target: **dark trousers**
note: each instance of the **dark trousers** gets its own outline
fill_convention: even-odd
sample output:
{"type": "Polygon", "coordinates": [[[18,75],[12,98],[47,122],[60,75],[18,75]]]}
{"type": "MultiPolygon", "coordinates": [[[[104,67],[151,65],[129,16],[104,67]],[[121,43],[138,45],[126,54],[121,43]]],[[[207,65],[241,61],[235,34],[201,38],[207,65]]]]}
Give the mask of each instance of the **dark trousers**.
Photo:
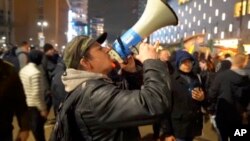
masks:
{"type": "Polygon", "coordinates": [[[158,121],[154,123],[153,126],[153,139],[158,139],[160,134],[160,122],[158,121]]]}
{"type": "Polygon", "coordinates": [[[30,121],[30,127],[36,141],[45,141],[44,126],[46,120],[45,118],[41,116],[40,111],[35,107],[29,107],[30,121]]]}

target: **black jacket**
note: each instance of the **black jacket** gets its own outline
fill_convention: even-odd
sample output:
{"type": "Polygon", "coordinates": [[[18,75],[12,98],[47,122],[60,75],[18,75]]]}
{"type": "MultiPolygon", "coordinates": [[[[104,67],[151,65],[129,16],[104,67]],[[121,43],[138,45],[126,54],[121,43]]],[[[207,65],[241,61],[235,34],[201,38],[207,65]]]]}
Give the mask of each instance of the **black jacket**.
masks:
{"type": "Polygon", "coordinates": [[[12,122],[14,115],[16,115],[18,120],[18,124],[21,130],[29,130],[28,119],[28,110],[27,105],[25,99],[26,99],[21,81],[19,78],[18,74],[14,68],[14,67],[0,59],[0,140],[3,141],[9,141],[10,138],[12,138],[12,128],[13,130],[12,122]]]}
{"type": "Polygon", "coordinates": [[[181,138],[183,139],[188,138],[192,138],[196,136],[201,135],[202,127],[203,122],[202,117],[201,107],[203,103],[192,99],[191,93],[191,89],[195,87],[202,87],[201,81],[199,80],[198,76],[192,73],[188,74],[187,74],[192,82],[188,82],[179,71],[175,71],[175,72],[171,77],[172,102],[172,106],[171,115],[166,115],[166,119],[162,125],[163,129],[163,133],[167,136],[173,135],[177,138],[181,138]]]}
{"type": "Polygon", "coordinates": [[[249,105],[250,97],[249,93],[250,91],[250,83],[249,79],[247,75],[242,75],[231,70],[227,70],[222,73],[220,73],[217,75],[211,88],[209,91],[209,103],[215,107],[216,120],[224,124],[228,124],[230,125],[234,123],[237,124],[241,124],[242,117],[241,116],[242,112],[246,112],[248,103],[249,105]]]}
{"type": "Polygon", "coordinates": [[[169,77],[166,70],[166,66],[161,61],[157,60],[146,60],[143,65],[144,65],[143,71],[144,79],[144,87],[140,90],[124,90],[120,89],[112,84],[112,82],[105,78],[101,79],[96,79],[88,80],[83,85],[82,89],[75,89],[82,93],[80,98],[77,99],[75,109],[74,116],[82,136],[86,136],[86,134],[94,141],[138,141],[140,137],[137,127],[141,125],[152,124],[156,120],[164,113],[168,111],[170,104],[170,95],[168,85],[169,81],[168,79],[169,77]],[[86,133],[86,126],[88,131],[86,133]]]}

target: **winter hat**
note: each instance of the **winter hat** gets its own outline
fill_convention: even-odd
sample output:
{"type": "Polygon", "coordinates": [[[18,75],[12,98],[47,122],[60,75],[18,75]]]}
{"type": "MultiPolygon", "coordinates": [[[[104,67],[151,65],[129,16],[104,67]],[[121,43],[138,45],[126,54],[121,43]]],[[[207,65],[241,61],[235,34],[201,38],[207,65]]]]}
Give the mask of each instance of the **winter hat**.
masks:
{"type": "Polygon", "coordinates": [[[194,60],[193,56],[186,51],[180,50],[176,52],[176,57],[175,55],[176,61],[176,68],[178,69],[180,65],[184,60],[189,59],[192,61],[194,61],[194,60]]]}
{"type": "Polygon", "coordinates": [[[63,59],[66,67],[69,68],[74,68],[76,69],[78,65],[80,60],[83,56],[84,54],[90,46],[91,46],[96,42],[100,43],[101,44],[106,40],[107,34],[106,32],[102,34],[96,39],[94,39],[88,36],[83,35],[77,36],[70,41],[66,46],[64,53],[63,59]]]}

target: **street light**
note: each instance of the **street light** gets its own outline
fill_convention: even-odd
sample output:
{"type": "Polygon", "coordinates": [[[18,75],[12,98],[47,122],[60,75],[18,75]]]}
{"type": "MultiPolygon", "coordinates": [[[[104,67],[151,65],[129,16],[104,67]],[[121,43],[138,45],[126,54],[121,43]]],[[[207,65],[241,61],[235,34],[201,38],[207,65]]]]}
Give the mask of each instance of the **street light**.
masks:
{"type": "Polygon", "coordinates": [[[37,25],[41,27],[41,30],[43,34],[43,28],[48,26],[48,22],[46,21],[40,21],[36,23],[38,24],[37,25]]]}
{"type": "Polygon", "coordinates": [[[44,47],[43,46],[45,43],[44,29],[44,27],[47,27],[48,26],[48,22],[46,21],[41,21],[37,22],[37,25],[41,27],[41,32],[38,33],[38,37],[40,42],[40,47],[44,47]]]}

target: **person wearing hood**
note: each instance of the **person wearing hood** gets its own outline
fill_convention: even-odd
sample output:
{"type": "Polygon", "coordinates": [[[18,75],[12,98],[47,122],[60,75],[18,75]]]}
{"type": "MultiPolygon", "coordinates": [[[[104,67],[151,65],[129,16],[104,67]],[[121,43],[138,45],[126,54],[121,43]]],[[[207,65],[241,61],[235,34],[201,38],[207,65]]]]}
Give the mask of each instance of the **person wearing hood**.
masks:
{"type": "MultiPolygon", "coordinates": [[[[111,79],[108,76],[109,72],[113,69],[113,61],[108,53],[111,49],[100,46],[106,40],[107,33],[103,33],[99,38],[95,39],[83,35],[73,38],[66,46],[63,58],[66,67],[66,71],[62,77],[62,81],[65,86],[65,90],[69,93],[68,97],[64,102],[63,106],[67,105],[67,100],[73,95],[80,94],[74,105],[72,105],[74,109],[71,115],[66,115],[73,118],[68,124],[72,125],[77,125],[77,128],[69,128],[77,134],[77,135],[72,136],[73,140],[83,140],[87,137],[94,141],[139,141],[140,139],[139,131],[137,127],[141,125],[151,124],[161,116],[168,111],[170,104],[170,96],[168,84],[169,83],[167,69],[163,62],[157,59],[157,55],[156,50],[157,44],[153,46],[146,43],[141,43],[137,58],[143,65],[143,70],[144,84],[143,88],[134,90],[125,90],[115,86],[111,79]],[[85,125],[88,129],[84,128],[85,125]]],[[[127,66],[132,73],[137,70],[132,69],[131,64],[135,64],[133,59],[129,58],[127,66]]]]}
{"type": "Polygon", "coordinates": [[[191,141],[197,136],[201,135],[203,122],[202,114],[201,109],[202,104],[204,104],[205,98],[204,88],[202,84],[201,80],[192,70],[194,63],[194,59],[190,53],[181,50],[176,52],[176,59],[175,72],[171,76],[172,103],[172,107],[170,116],[166,117],[166,119],[162,125],[163,132],[163,136],[166,136],[165,140],[170,141],[191,141]]]}
{"type": "Polygon", "coordinates": [[[235,136],[235,129],[241,129],[247,127],[249,128],[249,112],[247,108],[249,104],[250,100],[250,94],[249,96],[250,88],[250,81],[244,69],[247,63],[247,56],[241,53],[237,53],[232,59],[232,64],[231,69],[227,70],[222,73],[219,73],[215,78],[214,82],[211,87],[209,91],[208,100],[209,98],[209,103],[216,103],[215,119],[217,127],[219,131],[221,141],[227,141],[229,137],[231,141],[235,141],[242,140],[246,139],[247,141],[250,139],[249,133],[244,136],[249,138],[242,138],[235,136]]]}

